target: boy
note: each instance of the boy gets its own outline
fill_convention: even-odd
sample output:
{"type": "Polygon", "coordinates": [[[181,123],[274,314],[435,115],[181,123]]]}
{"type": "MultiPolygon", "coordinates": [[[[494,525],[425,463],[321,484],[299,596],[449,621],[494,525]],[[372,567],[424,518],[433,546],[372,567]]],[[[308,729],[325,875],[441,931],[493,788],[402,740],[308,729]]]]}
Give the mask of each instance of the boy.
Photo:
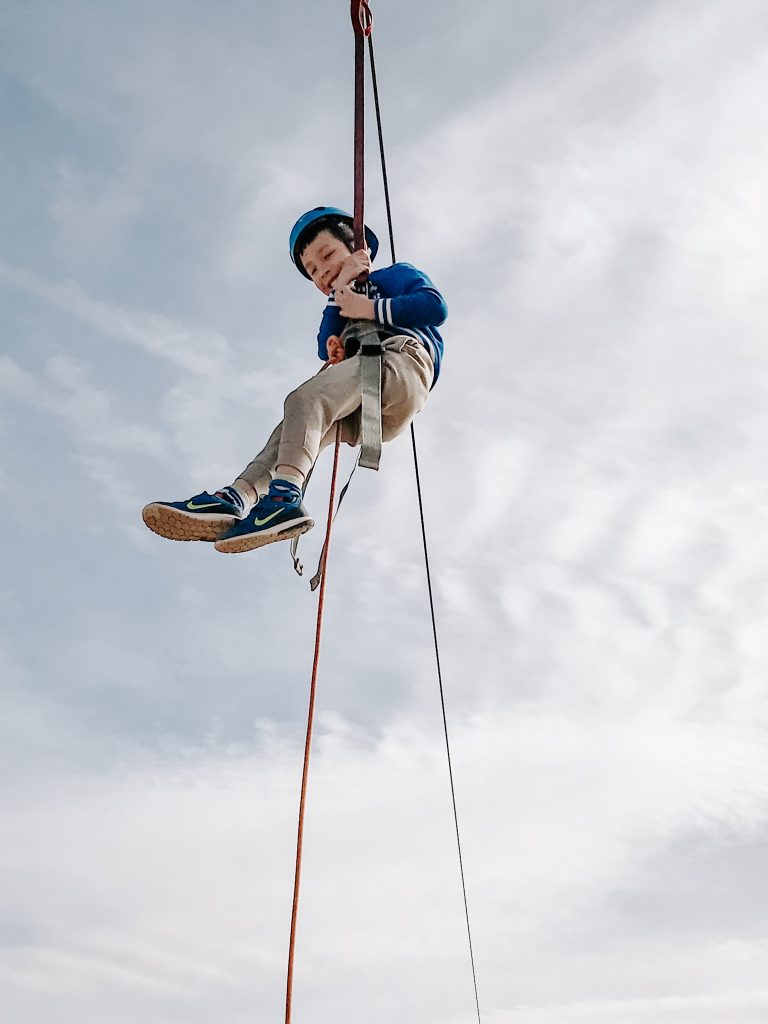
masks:
{"type": "Polygon", "coordinates": [[[213,493],[204,492],[182,502],[154,502],[143,508],[143,520],[150,529],[168,539],[214,541],[218,552],[242,552],[304,533],[314,525],[302,503],[303,485],[321,449],[335,440],[337,423],[341,423],[341,439],[354,447],[361,443],[361,408],[360,355],[345,354],[345,328],[351,320],[370,320],[379,325],[383,343],[382,370],[382,433],[384,442],[400,434],[422,408],[439,374],[444,342],[437,330],[448,314],[444,300],[423,272],[401,262],[370,274],[368,296],[355,292],[354,283],[361,274],[368,274],[379,243],[371,229],[365,228],[366,249],[353,251],[352,217],[340,209],[320,206],[300,216],[290,235],[290,254],[295,265],[328,299],[318,335],[318,355],[326,362],[322,371],[291,393],[285,401],[285,415],[264,448],[231,484],[213,493]]]}

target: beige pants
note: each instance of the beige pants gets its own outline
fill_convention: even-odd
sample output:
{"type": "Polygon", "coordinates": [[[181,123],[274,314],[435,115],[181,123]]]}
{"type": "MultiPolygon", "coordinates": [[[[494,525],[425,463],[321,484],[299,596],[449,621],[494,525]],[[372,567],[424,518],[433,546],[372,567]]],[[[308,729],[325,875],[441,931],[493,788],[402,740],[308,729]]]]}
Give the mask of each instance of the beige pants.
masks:
{"type": "MultiPolygon", "coordinates": [[[[292,392],[285,400],[283,421],[276,427],[265,447],[238,477],[250,482],[259,495],[267,493],[273,470],[278,466],[293,466],[306,476],[323,448],[335,441],[337,423],[341,421],[343,441],[355,447],[361,443],[361,403],[360,362],[361,356],[357,355],[325,369],[292,392]]],[[[402,432],[425,405],[433,378],[433,367],[430,355],[422,344],[410,337],[398,336],[385,340],[382,364],[382,432],[384,441],[391,440],[402,432]]]]}

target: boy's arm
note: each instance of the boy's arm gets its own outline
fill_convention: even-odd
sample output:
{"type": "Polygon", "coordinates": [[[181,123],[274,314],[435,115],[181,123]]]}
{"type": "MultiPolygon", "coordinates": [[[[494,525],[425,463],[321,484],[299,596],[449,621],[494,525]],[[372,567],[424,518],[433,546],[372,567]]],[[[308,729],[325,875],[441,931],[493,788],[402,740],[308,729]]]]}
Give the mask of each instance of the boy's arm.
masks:
{"type": "Polygon", "coordinates": [[[437,327],[444,322],[448,314],[447,306],[443,297],[426,274],[409,264],[399,263],[378,272],[377,279],[385,292],[389,292],[393,297],[375,299],[374,304],[374,319],[383,325],[413,328],[424,327],[437,327]]]}
{"type": "Polygon", "coordinates": [[[328,360],[328,350],[327,345],[329,337],[341,335],[345,322],[335,301],[331,297],[323,313],[320,328],[317,337],[319,358],[325,361],[328,360]]]}

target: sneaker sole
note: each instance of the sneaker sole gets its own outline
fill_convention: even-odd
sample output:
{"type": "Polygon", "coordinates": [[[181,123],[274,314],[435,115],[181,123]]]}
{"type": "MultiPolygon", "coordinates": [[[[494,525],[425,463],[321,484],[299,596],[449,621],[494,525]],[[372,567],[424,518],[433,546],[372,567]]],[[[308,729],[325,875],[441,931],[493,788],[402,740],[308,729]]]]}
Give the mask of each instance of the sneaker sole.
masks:
{"type": "Polygon", "coordinates": [[[159,503],[152,503],[144,507],[142,514],[143,521],[150,530],[167,539],[177,541],[203,541],[212,542],[238,522],[237,516],[228,515],[189,514],[159,503]]]}
{"type": "Polygon", "coordinates": [[[223,553],[243,553],[277,541],[287,540],[307,532],[314,527],[314,520],[306,519],[294,524],[289,525],[282,529],[277,529],[271,533],[267,531],[228,539],[217,540],[214,546],[216,550],[223,553]]]}

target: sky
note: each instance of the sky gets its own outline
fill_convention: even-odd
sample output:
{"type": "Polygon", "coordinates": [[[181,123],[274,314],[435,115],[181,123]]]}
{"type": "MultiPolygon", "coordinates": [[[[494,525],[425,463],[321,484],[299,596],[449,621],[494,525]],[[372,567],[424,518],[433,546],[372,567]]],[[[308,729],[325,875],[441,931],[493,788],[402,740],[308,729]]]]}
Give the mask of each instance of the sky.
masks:
{"type": "MultiPolygon", "coordinates": [[[[768,485],[764,476],[768,431],[768,191],[768,11],[762,0],[489,0],[485,3],[373,1],[375,39],[398,256],[426,270],[448,300],[443,374],[416,424],[480,1003],[484,1024],[746,1024],[768,1019],[768,633],[768,485]]],[[[286,393],[318,369],[314,339],[324,300],[290,265],[287,233],[306,208],[352,203],[352,33],[345,2],[13,2],[0,11],[0,304],[0,482],[4,503],[0,588],[0,971],[4,1024],[248,1024],[282,1020],[295,832],[317,600],[281,545],[226,558],[207,545],[171,544],[145,530],[140,509],[149,500],[177,500],[230,482],[270,435],[286,393]]],[[[293,1020],[464,1024],[475,1016],[409,438],[387,445],[379,474],[360,470],[334,528],[306,833],[293,1020]]],[[[367,222],[386,237],[382,190],[369,120],[367,222]]],[[[306,499],[323,520],[331,460],[325,453],[306,499]]],[[[323,540],[319,526],[301,542],[312,570],[323,540]]]]}

